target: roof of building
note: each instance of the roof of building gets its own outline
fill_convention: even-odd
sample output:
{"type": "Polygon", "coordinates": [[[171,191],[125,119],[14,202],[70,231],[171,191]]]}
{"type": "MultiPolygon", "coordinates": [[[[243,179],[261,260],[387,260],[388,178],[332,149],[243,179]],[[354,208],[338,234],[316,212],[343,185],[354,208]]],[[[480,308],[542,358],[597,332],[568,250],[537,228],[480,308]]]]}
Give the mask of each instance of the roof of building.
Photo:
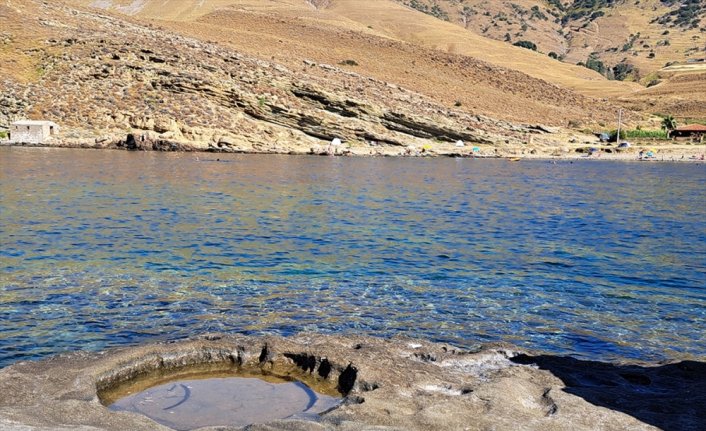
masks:
{"type": "Polygon", "coordinates": [[[676,128],[675,130],[677,131],[684,132],[706,132],[706,127],[705,125],[697,124],[692,124],[688,125],[682,126],[676,128]]]}
{"type": "Polygon", "coordinates": [[[16,121],[12,123],[12,125],[23,126],[36,126],[51,125],[56,126],[57,124],[51,121],[46,121],[26,120],[19,120],[21,121],[16,121]]]}

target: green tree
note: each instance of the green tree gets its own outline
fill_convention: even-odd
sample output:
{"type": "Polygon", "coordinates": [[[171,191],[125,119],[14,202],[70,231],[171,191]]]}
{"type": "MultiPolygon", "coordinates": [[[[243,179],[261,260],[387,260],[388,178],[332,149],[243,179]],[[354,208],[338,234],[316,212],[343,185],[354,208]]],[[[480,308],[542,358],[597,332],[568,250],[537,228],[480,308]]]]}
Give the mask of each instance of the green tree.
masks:
{"type": "Polygon", "coordinates": [[[589,56],[584,66],[597,72],[605,76],[606,71],[606,67],[604,63],[599,59],[595,52],[589,55],[589,56]]]}
{"type": "Polygon", "coordinates": [[[618,131],[616,130],[612,130],[609,134],[609,142],[618,142],[622,140],[626,139],[626,134],[625,130],[621,130],[620,132],[620,136],[618,136],[618,131]]]}
{"type": "Polygon", "coordinates": [[[669,115],[664,118],[663,117],[662,126],[667,132],[671,132],[673,130],[677,128],[677,123],[675,119],[672,115],[669,115]]]}

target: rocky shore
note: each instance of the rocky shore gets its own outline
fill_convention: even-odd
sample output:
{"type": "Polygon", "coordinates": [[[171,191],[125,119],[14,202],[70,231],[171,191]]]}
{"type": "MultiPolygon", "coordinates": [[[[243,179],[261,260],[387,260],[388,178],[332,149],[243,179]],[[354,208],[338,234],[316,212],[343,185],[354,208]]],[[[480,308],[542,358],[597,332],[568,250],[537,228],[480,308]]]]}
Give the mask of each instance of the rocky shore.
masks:
{"type": "Polygon", "coordinates": [[[588,142],[561,144],[549,142],[531,145],[500,143],[456,146],[456,144],[437,142],[419,145],[402,146],[379,144],[357,144],[327,145],[321,142],[299,142],[254,146],[234,146],[223,143],[219,144],[166,140],[153,133],[131,134],[124,136],[108,136],[92,139],[55,139],[42,145],[4,142],[0,140],[0,146],[99,149],[138,151],[230,153],[253,154],[277,154],[333,156],[386,157],[449,157],[482,158],[572,160],[658,161],[671,162],[704,162],[706,154],[706,145],[690,145],[667,143],[653,143],[639,144],[627,149],[617,149],[613,146],[588,142]],[[655,152],[649,157],[644,155],[650,152],[655,152]]]}
{"type": "Polygon", "coordinates": [[[219,366],[251,373],[255,371],[298,378],[314,386],[327,386],[339,392],[345,399],[340,406],[314,420],[282,420],[239,428],[221,426],[203,429],[264,431],[287,430],[597,430],[700,430],[706,422],[706,363],[692,361],[664,364],[609,364],[523,352],[509,345],[487,345],[475,351],[464,351],[448,345],[398,338],[390,340],[365,337],[310,335],[287,338],[208,335],[184,341],[115,349],[100,353],[75,352],[36,362],[21,362],[0,370],[0,430],[153,430],[168,429],[139,414],[111,411],[101,403],[101,395],[115,386],[155,372],[174,373],[196,366],[219,366]]]}

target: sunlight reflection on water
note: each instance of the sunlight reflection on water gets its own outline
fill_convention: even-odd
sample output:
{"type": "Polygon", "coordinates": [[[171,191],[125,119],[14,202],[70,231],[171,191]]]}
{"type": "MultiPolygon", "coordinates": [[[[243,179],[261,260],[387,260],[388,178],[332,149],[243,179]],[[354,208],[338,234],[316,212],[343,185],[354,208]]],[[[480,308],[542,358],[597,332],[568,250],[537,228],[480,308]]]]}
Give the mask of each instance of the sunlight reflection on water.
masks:
{"type": "Polygon", "coordinates": [[[41,357],[66,350],[93,349],[189,336],[208,331],[292,334],[301,331],[382,335],[402,334],[470,346],[480,342],[502,340],[551,352],[595,359],[635,358],[646,359],[705,357],[706,353],[706,229],[706,167],[695,164],[507,162],[445,159],[351,159],[280,156],[198,155],[96,151],[1,148],[0,153],[0,196],[2,203],[0,239],[0,366],[22,359],[41,357]]]}

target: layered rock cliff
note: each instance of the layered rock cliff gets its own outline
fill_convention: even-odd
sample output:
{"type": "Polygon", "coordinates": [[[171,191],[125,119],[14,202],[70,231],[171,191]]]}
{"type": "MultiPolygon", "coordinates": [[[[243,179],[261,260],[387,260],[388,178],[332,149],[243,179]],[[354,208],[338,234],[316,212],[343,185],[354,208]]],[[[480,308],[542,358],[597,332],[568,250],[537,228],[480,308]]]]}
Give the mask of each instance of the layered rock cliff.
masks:
{"type": "Polygon", "coordinates": [[[339,67],[305,60],[295,68],[249,56],[207,41],[187,38],[127,18],[67,7],[57,3],[43,3],[23,0],[24,9],[1,6],[5,18],[35,28],[35,45],[15,46],[16,51],[35,62],[36,78],[26,82],[16,79],[4,79],[0,109],[0,121],[6,122],[23,117],[52,120],[61,123],[63,134],[57,145],[154,149],[265,152],[322,152],[333,138],[340,138],[344,144],[340,150],[366,154],[407,151],[411,148],[451,151],[455,142],[461,140],[472,145],[522,145],[530,140],[530,135],[545,135],[545,128],[503,121],[442,106],[428,97],[393,84],[345,70],[339,67]]]}

